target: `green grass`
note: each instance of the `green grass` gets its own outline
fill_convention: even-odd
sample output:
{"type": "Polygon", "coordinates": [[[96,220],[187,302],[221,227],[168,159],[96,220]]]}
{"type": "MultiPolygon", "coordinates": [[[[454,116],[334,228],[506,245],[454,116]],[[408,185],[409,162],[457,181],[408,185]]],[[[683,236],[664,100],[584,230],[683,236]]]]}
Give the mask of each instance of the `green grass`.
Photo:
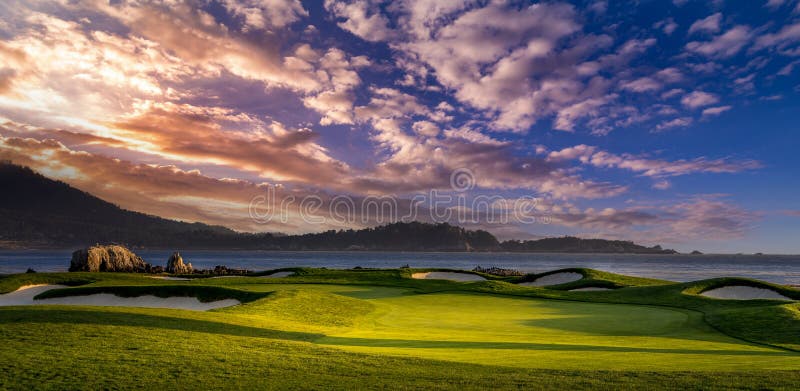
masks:
{"type": "MultiPolygon", "coordinates": [[[[0,307],[0,389],[194,388],[293,389],[337,388],[444,389],[528,388],[542,389],[587,388],[796,389],[800,384],[800,310],[799,304],[765,300],[745,301],[716,300],[696,295],[709,288],[732,283],[763,284],[754,280],[718,279],[679,284],[577,268],[586,277],[577,286],[614,286],[616,290],[599,292],[568,292],[568,283],[548,289],[514,285],[520,278],[492,278],[488,281],[466,283],[410,279],[413,269],[344,271],[297,268],[295,276],[274,279],[254,277],[165,281],[132,274],[62,273],[7,276],[0,278],[0,293],[33,283],[65,283],[82,286],[49,292],[49,296],[106,292],[130,297],[144,294],[194,296],[209,300],[237,297],[243,305],[205,312],[159,309],[63,306],[0,307]]],[[[795,298],[798,291],[770,285],[795,298]]]]}

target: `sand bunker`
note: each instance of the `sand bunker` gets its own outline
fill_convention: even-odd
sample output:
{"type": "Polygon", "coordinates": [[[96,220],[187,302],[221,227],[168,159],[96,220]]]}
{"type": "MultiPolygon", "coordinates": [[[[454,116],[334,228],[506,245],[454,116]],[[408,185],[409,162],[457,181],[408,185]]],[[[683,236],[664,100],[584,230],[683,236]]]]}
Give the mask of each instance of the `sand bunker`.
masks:
{"type": "Polygon", "coordinates": [[[574,272],[560,272],[540,277],[535,280],[531,282],[526,282],[517,284],[523,286],[546,286],[557,285],[577,281],[583,278],[582,274],[574,272]]]}
{"type": "Polygon", "coordinates": [[[295,274],[294,272],[288,271],[283,271],[279,272],[276,272],[268,275],[260,276],[263,278],[281,278],[291,276],[295,274]]]}
{"type": "Polygon", "coordinates": [[[738,286],[726,286],[706,291],[701,293],[702,296],[710,297],[720,299],[743,300],[765,299],[780,300],[786,300],[791,301],[792,299],[781,294],[771,289],[753,287],[749,286],[740,285],[738,286]]]}
{"type": "Polygon", "coordinates": [[[486,279],[478,275],[470,274],[466,273],[444,272],[424,272],[420,273],[413,273],[411,278],[418,279],[436,279],[458,281],[483,281],[486,279]]]}
{"type": "Polygon", "coordinates": [[[150,295],[134,297],[121,297],[107,293],[33,300],[35,296],[43,292],[54,289],[67,288],[62,285],[27,285],[11,293],[0,295],[0,306],[27,305],[77,305],[160,308],[180,309],[200,311],[206,311],[211,309],[227,307],[240,304],[239,300],[227,299],[205,303],[201,302],[195,297],[172,297],[162,298],[150,295]]]}
{"type": "Polygon", "coordinates": [[[613,290],[609,288],[597,287],[584,287],[586,288],[581,288],[571,289],[568,291],[606,291],[613,290]]]}
{"type": "Polygon", "coordinates": [[[163,276],[154,276],[150,278],[165,280],[176,281],[189,281],[192,279],[188,278],[177,277],[163,276]]]}
{"type": "Polygon", "coordinates": [[[67,286],[59,285],[37,284],[39,285],[29,285],[23,286],[12,292],[0,295],[0,306],[29,305],[37,304],[33,299],[35,296],[43,292],[53,289],[67,288],[67,286]]]}

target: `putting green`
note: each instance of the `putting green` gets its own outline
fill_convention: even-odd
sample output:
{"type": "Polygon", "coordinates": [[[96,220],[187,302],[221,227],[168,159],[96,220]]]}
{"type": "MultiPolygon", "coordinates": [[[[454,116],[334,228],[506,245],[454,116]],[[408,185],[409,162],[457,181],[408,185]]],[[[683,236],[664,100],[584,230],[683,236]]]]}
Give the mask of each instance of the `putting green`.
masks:
{"type": "Polygon", "coordinates": [[[292,321],[312,297],[316,287],[306,286],[290,299],[255,303],[261,310],[248,310],[248,305],[229,311],[270,314],[262,318],[264,326],[294,331],[323,332],[326,336],[314,341],[319,344],[355,352],[409,356],[461,362],[532,368],[628,370],[720,370],[795,369],[800,367],[800,355],[772,348],[750,344],[717,332],[703,322],[701,313],[689,310],[618,304],[601,304],[456,293],[403,295],[401,290],[322,286],[319,291],[326,294],[313,295],[314,306],[355,308],[360,305],[370,305],[352,314],[355,318],[349,326],[309,327],[308,320],[292,321]],[[342,297],[332,292],[355,296],[379,296],[374,298],[342,302],[342,297]]]}

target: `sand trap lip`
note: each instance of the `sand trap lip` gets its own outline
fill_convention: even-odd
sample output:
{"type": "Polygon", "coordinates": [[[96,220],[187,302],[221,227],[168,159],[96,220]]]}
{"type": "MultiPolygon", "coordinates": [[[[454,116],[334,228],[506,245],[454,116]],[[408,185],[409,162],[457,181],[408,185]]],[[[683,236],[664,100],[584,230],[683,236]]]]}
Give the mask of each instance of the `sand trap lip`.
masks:
{"type": "Polygon", "coordinates": [[[487,280],[484,277],[477,275],[465,273],[447,272],[421,272],[417,273],[413,273],[411,278],[418,279],[431,279],[448,280],[465,282],[468,281],[483,281],[487,280]]]}
{"type": "Polygon", "coordinates": [[[260,276],[262,278],[281,278],[291,276],[295,274],[295,272],[289,271],[283,271],[279,272],[276,272],[268,275],[260,276]]]}
{"type": "Polygon", "coordinates": [[[568,290],[572,292],[579,291],[607,291],[614,290],[610,288],[596,287],[586,287],[584,288],[580,288],[572,289],[568,290]]]}
{"type": "Polygon", "coordinates": [[[731,285],[704,291],[699,295],[718,299],[739,300],[745,300],[766,299],[792,301],[792,299],[781,294],[774,290],[765,288],[760,288],[742,285],[731,285]]]}
{"type": "Polygon", "coordinates": [[[557,273],[551,274],[540,277],[535,280],[531,282],[526,282],[520,283],[517,285],[526,286],[546,286],[557,285],[577,281],[583,278],[582,274],[574,272],[559,272],[557,273]]]}
{"type": "Polygon", "coordinates": [[[177,281],[189,281],[192,279],[188,278],[179,277],[163,276],[152,276],[151,278],[164,280],[177,281]]]}
{"type": "Polygon", "coordinates": [[[76,305],[99,306],[134,307],[180,309],[199,311],[204,311],[241,304],[237,299],[227,299],[205,303],[201,302],[195,297],[171,297],[163,298],[150,295],[146,295],[135,297],[122,297],[111,294],[105,293],[34,300],[35,296],[46,291],[54,289],[67,288],[67,286],[59,285],[48,285],[32,285],[24,286],[15,291],[0,296],[0,306],[33,305],[76,305]]]}

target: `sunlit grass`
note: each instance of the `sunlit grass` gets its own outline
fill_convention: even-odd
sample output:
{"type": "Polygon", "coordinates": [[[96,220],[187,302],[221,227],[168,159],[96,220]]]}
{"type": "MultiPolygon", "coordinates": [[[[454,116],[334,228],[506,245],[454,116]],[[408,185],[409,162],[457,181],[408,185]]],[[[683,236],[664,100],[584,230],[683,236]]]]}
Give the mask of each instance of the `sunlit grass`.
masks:
{"type": "Polygon", "coordinates": [[[337,271],[301,268],[298,276],[276,279],[254,277],[205,279],[183,282],[157,280],[139,275],[70,273],[0,277],[0,291],[10,291],[32,282],[87,284],[71,290],[83,293],[99,290],[121,294],[200,294],[208,299],[234,294],[246,300],[243,305],[205,312],[162,309],[58,306],[0,307],[0,373],[0,388],[30,389],[101,388],[367,388],[416,388],[435,389],[639,387],[738,388],[795,388],[800,382],[800,353],[771,346],[800,348],[798,305],[764,301],[740,302],[713,300],[686,293],[705,286],[630,279],[608,273],[592,273],[594,282],[634,286],[608,292],[571,292],[518,286],[501,281],[468,283],[408,279],[409,271],[337,271]]]}

